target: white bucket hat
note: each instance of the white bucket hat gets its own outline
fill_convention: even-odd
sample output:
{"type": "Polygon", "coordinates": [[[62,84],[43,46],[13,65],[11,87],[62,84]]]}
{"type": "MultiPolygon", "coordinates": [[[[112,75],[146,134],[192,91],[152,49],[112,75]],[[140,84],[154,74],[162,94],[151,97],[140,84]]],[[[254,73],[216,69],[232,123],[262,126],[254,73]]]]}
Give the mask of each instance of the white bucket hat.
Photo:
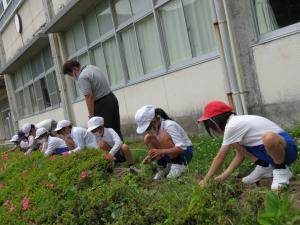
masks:
{"type": "Polygon", "coordinates": [[[70,121],[66,120],[62,120],[58,122],[57,125],[56,129],[53,131],[57,131],[55,132],[59,131],[64,128],[72,125],[72,123],[70,121]]]}
{"type": "Polygon", "coordinates": [[[104,121],[103,117],[99,117],[95,116],[97,117],[92,117],[88,122],[88,127],[87,131],[92,131],[97,128],[104,125],[104,121]]]}
{"type": "Polygon", "coordinates": [[[38,139],[39,138],[46,133],[48,133],[48,130],[42,127],[40,128],[38,128],[36,132],[36,136],[35,139],[38,139]]]}
{"type": "Polygon", "coordinates": [[[10,141],[11,142],[17,142],[19,140],[19,136],[16,134],[17,135],[13,135],[10,141]]]}
{"type": "Polygon", "coordinates": [[[29,123],[26,123],[22,126],[21,131],[26,135],[24,136],[28,137],[32,126],[33,125],[29,123]]]}
{"type": "Polygon", "coordinates": [[[135,120],[138,126],[136,131],[138,134],[142,134],[146,131],[150,124],[153,119],[154,119],[155,115],[155,110],[154,106],[150,105],[146,105],[137,110],[137,111],[135,115],[135,120]]]}

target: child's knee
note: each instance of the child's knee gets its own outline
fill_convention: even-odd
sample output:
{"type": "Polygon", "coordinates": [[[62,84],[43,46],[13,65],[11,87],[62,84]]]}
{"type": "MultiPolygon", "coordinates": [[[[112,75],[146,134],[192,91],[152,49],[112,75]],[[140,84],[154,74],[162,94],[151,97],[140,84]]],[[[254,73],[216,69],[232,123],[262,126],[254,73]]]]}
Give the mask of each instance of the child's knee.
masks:
{"type": "Polygon", "coordinates": [[[129,146],[126,144],[122,144],[121,146],[121,150],[127,152],[129,151],[129,146]]]}
{"type": "Polygon", "coordinates": [[[263,133],[263,144],[267,147],[271,147],[275,145],[277,145],[283,140],[281,140],[282,138],[277,134],[273,132],[268,132],[270,131],[263,133]]]}
{"type": "Polygon", "coordinates": [[[146,144],[150,143],[154,141],[155,138],[156,140],[156,137],[152,135],[148,134],[147,133],[144,137],[144,143],[146,144]]]}

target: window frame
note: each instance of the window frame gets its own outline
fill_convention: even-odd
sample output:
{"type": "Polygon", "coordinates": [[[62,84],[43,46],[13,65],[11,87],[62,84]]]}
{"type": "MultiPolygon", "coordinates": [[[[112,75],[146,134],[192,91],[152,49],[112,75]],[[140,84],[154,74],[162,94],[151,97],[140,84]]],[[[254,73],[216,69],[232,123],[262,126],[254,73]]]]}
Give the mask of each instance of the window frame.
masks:
{"type": "Polygon", "coordinates": [[[292,24],[288,26],[283,27],[263,34],[260,34],[258,24],[258,20],[254,1],[256,0],[251,0],[250,2],[252,14],[254,16],[252,16],[254,24],[254,28],[256,33],[257,39],[256,43],[252,47],[266,43],[271,42],[275,40],[281,39],[288,36],[295,34],[300,33],[300,22],[292,24]]]}
{"type": "MultiPolygon", "coordinates": [[[[109,85],[112,91],[116,90],[142,82],[158,77],[162,76],[184,69],[216,59],[220,57],[219,51],[217,50],[194,57],[191,47],[190,48],[192,58],[178,64],[170,65],[170,64],[165,41],[163,35],[162,29],[159,18],[158,11],[159,8],[172,1],[173,0],[151,0],[152,7],[144,10],[134,15],[132,11],[131,0],[129,0],[131,12],[132,16],[120,24],[117,21],[117,16],[114,7],[114,1],[108,1],[108,6],[111,13],[113,25],[113,29],[101,35],[98,18],[96,20],[98,27],[94,29],[98,29],[99,37],[90,43],[89,44],[86,28],[86,24],[84,15],[80,17],[80,19],[76,22],[80,22],[83,27],[86,44],[84,49],[77,50],[71,55],[66,54],[67,56],[67,60],[76,59],[87,52],[91,63],[95,65],[95,59],[92,51],[101,44],[107,71],[107,58],[104,52],[103,43],[112,38],[116,38],[116,46],[119,59],[121,63],[122,76],[123,76],[125,82],[120,82],[120,84],[114,85],[109,85]],[[136,28],[137,24],[152,15],[155,28],[158,34],[159,49],[162,60],[162,67],[160,70],[153,72],[145,73],[144,62],[142,57],[140,57],[144,73],[140,76],[133,80],[130,80],[125,59],[120,36],[122,32],[132,26],[133,27],[136,39],[138,40],[136,28]]],[[[73,94],[73,103],[75,103],[83,100],[85,96],[77,96],[73,94]]],[[[185,27],[187,27],[185,14],[182,0],[179,0],[181,5],[181,10],[183,11],[185,27]]],[[[68,53],[67,49],[66,40],[64,37],[63,44],[64,52],[68,53]]],[[[190,36],[188,33],[188,45],[191,46],[190,36]]],[[[63,35],[65,38],[65,34],[70,30],[66,30],[63,35]]],[[[108,71],[109,82],[111,79],[108,71]]],[[[137,44],[140,48],[139,40],[137,44]]],[[[76,89],[74,84],[72,88],[76,89]]],[[[216,50],[217,48],[217,42],[216,44],[216,50]]],[[[76,90],[73,90],[74,93],[76,90]]]]}
{"type": "MultiPolygon", "coordinates": [[[[21,86],[16,89],[14,89],[14,92],[16,96],[18,95],[20,100],[20,92],[24,91],[27,87],[29,89],[31,84],[34,92],[34,97],[37,104],[37,110],[35,111],[31,94],[29,90],[30,103],[32,109],[32,113],[25,114],[23,109],[21,114],[19,108],[18,111],[18,118],[20,119],[24,119],[42,113],[56,109],[61,107],[62,102],[61,101],[60,91],[58,85],[57,81],[56,80],[57,86],[55,87],[58,97],[59,101],[58,104],[52,105],[51,98],[50,100],[51,106],[47,107],[45,106],[44,109],[39,109],[39,105],[37,95],[35,88],[36,83],[41,81],[41,79],[45,79],[45,83],[47,88],[47,91],[50,98],[50,94],[48,88],[49,84],[46,77],[50,74],[52,73],[56,73],[54,63],[52,59],[52,64],[53,64],[50,68],[46,70],[45,67],[44,57],[44,52],[49,48],[52,55],[52,52],[50,46],[49,44],[49,46],[44,48],[40,50],[40,52],[26,62],[31,74],[31,79],[25,83],[23,82],[21,86]],[[39,57],[42,56],[41,60],[43,71],[39,74],[34,77],[32,73],[31,61],[36,57],[39,57]]],[[[16,76],[17,72],[18,71],[22,70],[22,68],[26,65],[22,64],[15,73],[14,76],[16,76]]],[[[20,74],[22,79],[23,81],[23,77],[22,73],[18,73],[19,75],[20,74]]],[[[44,97],[43,96],[43,101],[45,105],[45,101],[44,97]]]]}

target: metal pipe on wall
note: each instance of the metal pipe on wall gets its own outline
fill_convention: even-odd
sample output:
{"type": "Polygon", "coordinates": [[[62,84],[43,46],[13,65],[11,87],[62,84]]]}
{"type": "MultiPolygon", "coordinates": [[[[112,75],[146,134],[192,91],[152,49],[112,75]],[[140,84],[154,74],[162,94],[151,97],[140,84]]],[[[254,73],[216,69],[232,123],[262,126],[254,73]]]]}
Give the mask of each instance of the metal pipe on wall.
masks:
{"type": "Polygon", "coordinates": [[[226,85],[228,89],[227,92],[228,100],[234,107],[237,114],[241,115],[246,113],[242,102],[240,88],[237,79],[237,74],[233,56],[232,48],[230,38],[228,26],[225,13],[224,5],[222,0],[211,0],[211,6],[214,24],[214,31],[215,29],[217,39],[219,43],[219,47],[222,60],[223,58],[223,67],[225,70],[225,75],[226,85]]]}

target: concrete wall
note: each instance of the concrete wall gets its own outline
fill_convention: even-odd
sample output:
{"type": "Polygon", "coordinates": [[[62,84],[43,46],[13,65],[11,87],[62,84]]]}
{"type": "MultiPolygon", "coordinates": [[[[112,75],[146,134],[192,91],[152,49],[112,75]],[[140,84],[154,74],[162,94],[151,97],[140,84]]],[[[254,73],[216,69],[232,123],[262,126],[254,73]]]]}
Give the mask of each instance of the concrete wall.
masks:
{"type": "Polygon", "coordinates": [[[297,100],[300,100],[300,52],[300,34],[290,36],[268,43],[254,47],[253,50],[260,86],[263,98],[264,104],[271,104],[283,102],[289,102],[297,100]]]}
{"type": "MultiPolygon", "coordinates": [[[[181,70],[143,82],[114,91],[119,101],[122,129],[126,137],[131,136],[135,136],[135,127],[134,116],[137,109],[146,104],[152,104],[156,106],[165,109],[171,117],[175,118],[189,133],[198,133],[196,120],[200,114],[202,109],[207,102],[211,100],[219,99],[227,102],[221,63],[219,59],[211,61],[194,66],[181,70]]],[[[73,104],[74,114],[77,126],[87,127],[88,115],[85,101],[81,101],[73,104]]]]}
{"type": "Polygon", "coordinates": [[[52,0],[52,4],[54,15],[56,15],[62,8],[63,10],[63,7],[71,0],[52,0]]]}
{"type": "Polygon", "coordinates": [[[265,113],[270,117],[277,121],[284,126],[290,126],[296,121],[300,121],[300,78],[299,74],[300,68],[300,34],[296,34],[254,47],[253,51],[258,77],[258,79],[262,95],[265,113]]]}
{"type": "Polygon", "coordinates": [[[19,122],[19,128],[21,128],[23,124],[28,123],[36,124],[37,123],[43,120],[51,118],[57,121],[65,119],[64,118],[64,114],[62,108],[57,108],[59,109],[56,109],[49,111],[30,117],[24,119],[20,119],[19,122]]]}
{"type": "Polygon", "coordinates": [[[22,21],[23,31],[21,34],[17,33],[14,22],[14,16],[11,20],[4,31],[2,33],[2,37],[5,54],[7,60],[11,59],[22,47],[28,43],[37,32],[46,22],[46,18],[45,13],[43,9],[43,0],[26,0],[17,12],[20,16],[22,21]]]}

